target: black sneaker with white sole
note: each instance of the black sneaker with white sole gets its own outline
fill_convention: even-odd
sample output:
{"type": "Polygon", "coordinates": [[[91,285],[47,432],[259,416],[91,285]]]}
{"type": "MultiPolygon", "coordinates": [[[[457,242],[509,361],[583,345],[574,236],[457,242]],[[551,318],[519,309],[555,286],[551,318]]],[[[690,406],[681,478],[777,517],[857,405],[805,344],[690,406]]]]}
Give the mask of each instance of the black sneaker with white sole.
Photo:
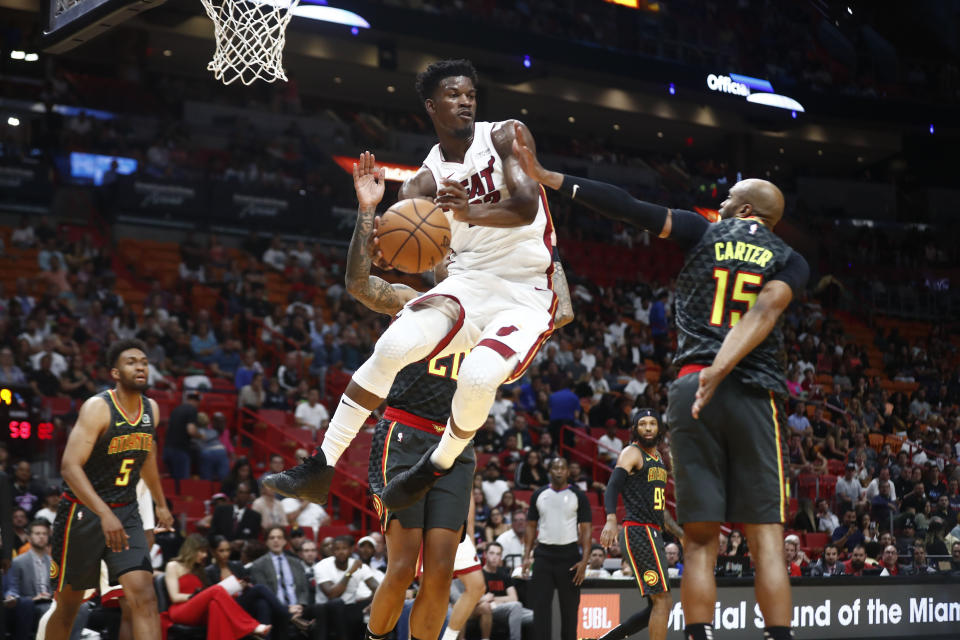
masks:
{"type": "Polygon", "coordinates": [[[448,474],[453,469],[439,469],[431,462],[431,455],[438,445],[435,445],[426,451],[419,461],[410,468],[398,474],[387,483],[380,495],[381,500],[385,508],[392,511],[397,511],[405,509],[411,506],[421,499],[435,484],[442,477],[448,474]]]}
{"type": "Polygon", "coordinates": [[[326,504],[334,473],[334,467],[327,464],[323,451],[318,449],[313,456],[302,458],[301,463],[295,467],[281,472],[264,476],[262,483],[281,495],[310,501],[321,505],[326,504]]]}

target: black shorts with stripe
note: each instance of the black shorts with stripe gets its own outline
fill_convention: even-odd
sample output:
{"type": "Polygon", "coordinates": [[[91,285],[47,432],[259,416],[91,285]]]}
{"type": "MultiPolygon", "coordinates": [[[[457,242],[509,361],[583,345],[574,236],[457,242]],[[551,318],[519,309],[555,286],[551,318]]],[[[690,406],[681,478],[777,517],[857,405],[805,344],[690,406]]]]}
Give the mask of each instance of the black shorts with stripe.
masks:
{"type": "Polygon", "coordinates": [[[699,383],[699,372],[694,372],[679,378],[670,385],[667,418],[670,429],[670,442],[676,488],[678,522],[736,522],[756,524],[782,523],[786,517],[789,495],[786,453],[782,403],[772,392],[747,385],[730,375],[720,383],[712,399],[702,410],[699,419],[692,418],[691,409],[699,383]]]}
{"type": "Polygon", "coordinates": [[[642,596],[669,591],[669,583],[666,569],[667,565],[662,534],[659,528],[653,525],[634,523],[624,523],[621,542],[621,549],[625,551],[633,570],[642,596]]]}
{"type": "Polygon", "coordinates": [[[149,560],[147,544],[137,502],[118,506],[111,505],[112,510],[122,524],[127,535],[129,548],[119,552],[112,551],[107,547],[99,516],[82,504],[65,498],[59,504],[51,535],[51,581],[57,592],[70,588],[79,591],[100,587],[101,559],[107,564],[110,584],[118,584],[121,575],[134,570],[153,571],[149,560]]]}
{"type": "Polygon", "coordinates": [[[371,446],[371,456],[368,469],[368,477],[374,505],[380,519],[384,533],[391,519],[398,518],[403,528],[444,528],[456,531],[465,524],[468,513],[476,462],[473,446],[469,445],[456,460],[452,471],[439,479],[432,489],[418,502],[404,510],[396,512],[385,510],[379,496],[387,482],[399,473],[413,466],[428,449],[439,442],[442,432],[427,433],[422,426],[418,428],[396,420],[381,419],[377,424],[371,446]]]}

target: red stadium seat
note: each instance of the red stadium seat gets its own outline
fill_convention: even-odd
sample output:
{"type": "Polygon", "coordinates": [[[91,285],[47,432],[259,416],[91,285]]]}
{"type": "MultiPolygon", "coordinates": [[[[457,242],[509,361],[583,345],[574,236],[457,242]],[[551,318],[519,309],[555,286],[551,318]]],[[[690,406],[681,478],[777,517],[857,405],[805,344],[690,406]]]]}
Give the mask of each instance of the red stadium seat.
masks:
{"type": "Polygon", "coordinates": [[[842,476],[845,472],[845,467],[846,463],[842,460],[830,459],[828,462],[828,469],[829,473],[835,476],[842,476]]]}
{"type": "Polygon", "coordinates": [[[832,501],[836,492],[837,476],[827,475],[821,475],[819,478],[819,484],[818,497],[823,498],[829,501],[832,501]]]}
{"type": "Polygon", "coordinates": [[[804,538],[806,546],[816,549],[818,554],[830,540],[830,534],[826,533],[818,532],[816,533],[807,533],[804,538]]]}
{"type": "Polygon", "coordinates": [[[798,497],[808,498],[814,500],[817,494],[817,488],[818,476],[814,474],[802,474],[798,476],[797,481],[798,490],[797,491],[798,497]]]}

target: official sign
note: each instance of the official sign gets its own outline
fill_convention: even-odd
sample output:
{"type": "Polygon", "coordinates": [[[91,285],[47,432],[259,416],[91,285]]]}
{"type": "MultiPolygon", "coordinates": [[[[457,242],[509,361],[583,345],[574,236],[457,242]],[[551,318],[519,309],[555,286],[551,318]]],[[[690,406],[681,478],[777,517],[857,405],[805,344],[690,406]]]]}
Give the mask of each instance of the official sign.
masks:
{"type": "MultiPolygon", "coordinates": [[[[793,605],[792,625],[796,640],[829,638],[838,639],[910,638],[916,640],[928,637],[960,637],[960,579],[948,576],[932,576],[928,578],[907,578],[841,577],[825,579],[806,578],[793,581],[792,591],[793,605]]],[[[586,581],[581,597],[578,621],[578,637],[597,637],[647,605],[633,581],[586,581]]],[[[713,623],[723,640],[756,639],[765,625],[754,595],[752,580],[719,580],[713,623]]],[[[671,589],[673,600],[668,622],[668,640],[683,640],[684,623],[679,582],[672,581],[671,589]]],[[[554,638],[559,638],[559,624],[553,623],[554,638]]],[[[558,620],[559,610],[555,602],[553,620],[558,620]]]]}

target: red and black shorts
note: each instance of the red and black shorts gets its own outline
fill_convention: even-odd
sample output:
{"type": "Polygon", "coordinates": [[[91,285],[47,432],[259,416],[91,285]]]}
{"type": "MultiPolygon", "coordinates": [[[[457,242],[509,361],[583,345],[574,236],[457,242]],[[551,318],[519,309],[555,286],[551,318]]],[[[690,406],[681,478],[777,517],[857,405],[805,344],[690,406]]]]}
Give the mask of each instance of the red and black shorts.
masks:
{"type": "Polygon", "coordinates": [[[667,565],[662,534],[659,527],[655,525],[624,521],[621,547],[629,561],[634,572],[642,596],[669,591],[669,584],[666,569],[667,565]]]}
{"type": "Polygon", "coordinates": [[[141,570],[152,572],[146,539],[137,502],[121,505],[111,505],[113,512],[123,525],[127,535],[129,548],[116,553],[107,547],[100,519],[95,513],[82,504],[64,496],[59,504],[51,535],[51,582],[57,592],[69,588],[79,591],[100,587],[101,560],[106,563],[109,576],[109,584],[118,584],[120,576],[130,571],[141,570]]]}
{"type": "Polygon", "coordinates": [[[451,472],[440,478],[424,498],[406,509],[396,512],[385,510],[379,496],[387,482],[399,473],[413,466],[427,450],[439,442],[445,425],[433,423],[417,416],[389,407],[384,418],[377,423],[371,447],[371,456],[368,468],[368,477],[374,505],[380,519],[383,532],[392,518],[399,519],[403,528],[444,528],[458,531],[464,524],[468,514],[476,461],[473,446],[469,445],[458,457],[451,472]]]}

